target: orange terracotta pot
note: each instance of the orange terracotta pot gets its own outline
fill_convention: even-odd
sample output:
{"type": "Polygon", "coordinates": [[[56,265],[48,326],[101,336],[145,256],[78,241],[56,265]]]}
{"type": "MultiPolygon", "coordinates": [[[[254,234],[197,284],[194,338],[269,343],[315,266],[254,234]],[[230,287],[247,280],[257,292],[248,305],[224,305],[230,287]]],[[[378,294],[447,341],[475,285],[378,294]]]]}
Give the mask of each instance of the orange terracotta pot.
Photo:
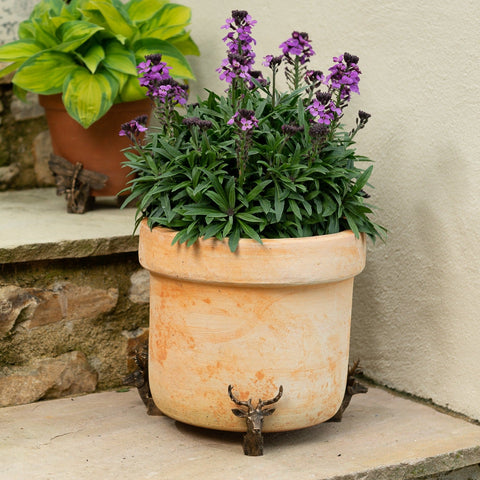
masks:
{"type": "Polygon", "coordinates": [[[104,188],[98,191],[92,190],[92,196],[115,196],[126,186],[129,169],[122,167],[122,162],[127,161],[121,150],[131,145],[126,137],[119,137],[121,125],[143,114],[149,115],[152,108],[151,103],[148,99],[116,104],[102,117],[88,128],[84,128],[68,114],[61,99],[61,94],[57,95],[39,95],[39,102],[45,109],[46,117],[50,132],[54,153],[68,160],[74,165],[78,162],[82,163],[84,168],[107,175],[109,178],[104,188]]]}
{"type": "Polygon", "coordinates": [[[246,431],[245,420],[235,417],[230,410],[235,406],[228,396],[228,385],[232,384],[240,400],[273,398],[282,384],[284,391],[273,415],[265,418],[263,432],[284,431],[307,427],[326,421],[337,412],[345,392],[348,364],[353,279],[365,266],[366,248],[364,235],[357,239],[351,231],[330,235],[296,239],[264,240],[263,246],[252,240],[241,239],[236,254],[230,252],[227,243],[212,239],[198,242],[191,247],[171,243],[176,232],[158,227],[151,231],[144,220],[141,224],[139,254],[141,264],[150,271],[151,288],[150,307],[149,378],[153,399],[160,410],[174,419],[197,426],[230,431],[246,431]]]}

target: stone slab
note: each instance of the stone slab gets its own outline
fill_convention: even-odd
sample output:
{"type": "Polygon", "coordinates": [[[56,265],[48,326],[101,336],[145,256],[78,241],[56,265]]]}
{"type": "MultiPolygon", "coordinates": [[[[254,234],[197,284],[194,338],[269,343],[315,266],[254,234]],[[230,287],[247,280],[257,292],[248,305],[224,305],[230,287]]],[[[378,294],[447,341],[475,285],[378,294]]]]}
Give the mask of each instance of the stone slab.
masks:
{"type": "Polygon", "coordinates": [[[70,214],[66,212],[66,202],[64,197],[57,196],[54,188],[24,190],[0,192],[0,263],[9,263],[62,258],[77,258],[135,251],[138,249],[138,235],[133,235],[135,208],[119,209],[115,203],[115,198],[101,197],[96,200],[96,209],[82,214],[70,214]]]}
{"type": "Polygon", "coordinates": [[[327,480],[388,480],[420,478],[470,466],[480,463],[480,426],[468,422],[372,386],[367,394],[355,396],[341,423],[326,423],[303,430],[265,435],[265,455],[261,457],[244,457],[241,445],[241,434],[206,430],[186,425],[165,417],[149,417],[135,389],[125,392],[106,392],[0,409],[0,480],[79,480],[97,478],[104,480],[167,480],[186,479],[229,480],[263,479],[288,480],[296,479],[327,480]]]}

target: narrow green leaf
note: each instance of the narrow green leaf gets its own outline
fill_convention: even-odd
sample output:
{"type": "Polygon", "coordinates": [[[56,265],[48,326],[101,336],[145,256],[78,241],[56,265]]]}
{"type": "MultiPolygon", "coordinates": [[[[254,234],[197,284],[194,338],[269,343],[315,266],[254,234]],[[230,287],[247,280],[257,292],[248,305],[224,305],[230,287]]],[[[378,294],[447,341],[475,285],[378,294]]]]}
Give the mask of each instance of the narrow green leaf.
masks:
{"type": "Polygon", "coordinates": [[[354,186],[351,190],[350,193],[353,195],[357,193],[364,187],[368,180],[372,172],[373,168],[372,164],[359,176],[354,186]]]}
{"type": "Polygon", "coordinates": [[[271,180],[267,180],[261,182],[257,185],[248,193],[246,197],[248,202],[250,202],[257,198],[260,194],[264,191],[265,187],[271,183],[271,180]]]}
{"type": "Polygon", "coordinates": [[[234,253],[237,249],[241,234],[240,228],[236,225],[228,239],[228,241],[229,247],[231,252],[234,253]]]}
{"type": "Polygon", "coordinates": [[[240,224],[243,231],[247,236],[255,240],[261,244],[263,244],[263,243],[260,237],[256,231],[246,223],[241,220],[238,220],[239,225],[240,224]]]}

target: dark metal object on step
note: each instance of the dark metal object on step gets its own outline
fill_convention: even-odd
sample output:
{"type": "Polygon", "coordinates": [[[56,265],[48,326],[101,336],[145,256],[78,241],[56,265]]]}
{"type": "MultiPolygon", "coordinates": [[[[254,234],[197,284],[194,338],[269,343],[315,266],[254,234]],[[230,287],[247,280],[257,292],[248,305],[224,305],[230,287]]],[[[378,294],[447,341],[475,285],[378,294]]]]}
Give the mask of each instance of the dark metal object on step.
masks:
{"type": "Polygon", "coordinates": [[[134,359],[138,369],[131,374],[124,378],[123,383],[125,385],[135,386],[138,390],[139,394],[147,409],[147,414],[150,415],[164,415],[163,414],[154,403],[149,386],[148,373],[148,342],[145,342],[140,348],[135,351],[134,359]]]}
{"type": "Polygon", "coordinates": [[[52,154],[49,161],[49,166],[54,175],[57,188],[57,195],[65,194],[67,202],[67,212],[80,214],[92,209],[94,204],[94,198],[90,194],[90,190],[101,190],[105,185],[109,177],[101,173],[83,169],[81,162],[74,165],[62,157],[52,154]]]}
{"type": "Polygon", "coordinates": [[[331,422],[341,422],[343,413],[350,403],[352,396],[356,394],[363,393],[367,393],[368,388],[356,380],[355,375],[360,375],[362,371],[359,366],[359,359],[348,369],[347,383],[344,398],[340,407],[336,414],[328,421],[331,422]]]}
{"type": "Polygon", "coordinates": [[[262,429],[264,417],[274,413],[275,408],[265,409],[263,407],[276,403],[281,397],[283,393],[283,386],[280,386],[278,394],[272,399],[265,401],[259,400],[256,407],[253,407],[251,398],[247,401],[242,401],[236,398],[233,393],[233,386],[229,384],[228,392],[231,399],[236,405],[246,407],[247,411],[240,409],[232,409],[233,415],[246,419],[247,431],[243,439],[243,446],[244,454],[250,456],[259,456],[263,455],[263,444],[262,429]]]}

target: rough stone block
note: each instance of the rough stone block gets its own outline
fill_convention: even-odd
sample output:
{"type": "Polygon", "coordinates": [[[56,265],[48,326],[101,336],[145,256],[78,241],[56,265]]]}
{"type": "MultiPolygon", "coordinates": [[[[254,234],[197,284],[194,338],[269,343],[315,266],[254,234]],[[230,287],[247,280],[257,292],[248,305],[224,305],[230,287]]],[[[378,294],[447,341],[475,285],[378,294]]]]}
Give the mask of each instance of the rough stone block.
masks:
{"type": "Polygon", "coordinates": [[[43,187],[48,186],[55,186],[55,179],[49,167],[48,162],[53,151],[52,147],[50,134],[48,130],[46,130],[37,135],[33,142],[34,169],[37,186],[43,187]]]}
{"type": "Polygon", "coordinates": [[[129,299],[134,303],[140,304],[144,304],[149,303],[150,280],[148,271],[144,269],[140,269],[131,275],[130,279],[131,285],[129,291],[129,299]]]}
{"type": "Polygon", "coordinates": [[[44,116],[44,108],[38,104],[38,95],[28,92],[26,96],[26,102],[23,101],[15,97],[12,100],[10,107],[15,120],[20,121],[28,120],[38,118],[44,116]]]}
{"type": "Polygon", "coordinates": [[[17,177],[20,172],[19,164],[14,163],[7,166],[0,167],[0,190],[6,190],[14,179],[17,177]]]}
{"type": "Polygon", "coordinates": [[[32,310],[37,304],[35,297],[26,289],[12,285],[7,285],[9,286],[0,287],[0,338],[12,330],[17,320],[25,310],[32,310]]]}
{"type": "Polygon", "coordinates": [[[84,354],[77,351],[72,351],[55,358],[38,359],[28,366],[22,367],[11,367],[3,370],[3,376],[0,376],[0,406],[18,405],[32,402],[42,399],[58,398],[83,393],[89,393],[94,392],[97,384],[98,375],[88,363],[84,354]]]}
{"type": "Polygon", "coordinates": [[[65,320],[70,321],[85,319],[94,319],[113,310],[118,302],[118,289],[114,288],[104,289],[97,289],[87,286],[81,286],[67,282],[58,283],[47,289],[35,288],[23,288],[15,286],[8,286],[0,288],[0,334],[7,334],[16,324],[16,328],[30,329],[65,320]]]}

